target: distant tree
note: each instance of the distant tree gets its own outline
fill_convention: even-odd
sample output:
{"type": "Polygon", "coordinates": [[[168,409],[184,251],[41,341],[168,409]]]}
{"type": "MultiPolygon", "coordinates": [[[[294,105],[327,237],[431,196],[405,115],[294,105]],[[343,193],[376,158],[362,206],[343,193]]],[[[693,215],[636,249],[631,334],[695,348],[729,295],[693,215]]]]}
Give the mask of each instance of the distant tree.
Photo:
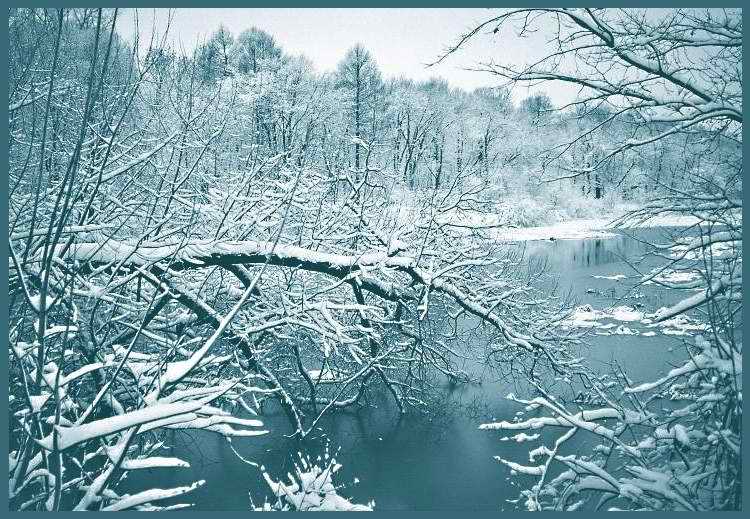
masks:
{"type": "MultiPolygon", "coordinates": [[[[343,60],[339,63],[336,76],[338,85],[346,94],[347,110],[355,139],[368,141],[374,137],[368,129],[368,125],[372,128],[372,123],[377,114],[376,102],[382,92],[383,84],[380,72],[371,54],[363,46],[358,44],[347,52],[343,60]]],[[[360,169],[361,144],[355,142],[353,146],[354,152],[354,168],[360,169]]]]}
{"type": "Polygon", "coordinates": [[[231,50],[232,62],[240,73],[246,74],[251,73],[257,73],[261,68],[264,61],[283,57],[283,50],[278,46],[274,38],[268,33],[260,29],[254,27],[244,31],[238,35],[231,50]]]}
{"type": "Polygon", "coordinates": [[[448,81],[442,78],[433,77],[424,82],[419,85],[419,88],[427,92],[434,93],[440,93],[444,95],[448,95],[451,89],[448,81]]]}
{"type": "MultiPolygon", "coordinates": [[[[95,29],[97,22],[97,18],[99,15],[99,10],[95,8],[72,8],[65,12],[66,20],[78,29],[95,29]]],[[[112,21],[113,11],[112,9],[101,9],[101,20],[106,25],[110,25],[112,21]]]]}
{"type": "Polygon", "coordinates": [[[537,122],[544,114],[551,112],[554,108],[551,100],[547,94],[543,93],[536,93],[522,100],[520,106],[522,111],[528,114],[537,122]]]}
{"type": "Polygon", "coordinates": [[[231,33],[225,26],[221,25],[210,37],[207,42],[197,47],[195,54],[195,58],[201,72],[201,76],[204,81],[212,81],[232,74],[230,66],[230,50],[232,47],[234,39],[231,33]]]}

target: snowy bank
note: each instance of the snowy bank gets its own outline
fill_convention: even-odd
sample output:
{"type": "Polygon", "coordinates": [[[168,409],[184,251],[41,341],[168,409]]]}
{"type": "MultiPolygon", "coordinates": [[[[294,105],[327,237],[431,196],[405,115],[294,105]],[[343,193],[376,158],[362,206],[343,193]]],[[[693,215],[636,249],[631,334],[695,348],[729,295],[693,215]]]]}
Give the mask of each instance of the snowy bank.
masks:
{"type": "MultiPolygon", "coordinates": [[[[522,228],[503,228],[493,230],[493,237],[498,241],[504,241],[513,242],[543,240],[607,239],[617,236],[614,230],[613,220],[601,218],[602,219],[583,219],[557,223],[552,225],[522,228]]],[[[665,215],[652,218],[648,222],[636,224],[627,224],[617,227],[624,229],[662,227],[685,227],[694,225],[700,221],[694,216],[665,215]]]]}
{"type": "Polygon", "coordinates": [[[588,220],[575,220],[567,222],[562,222],[547,226],[543,226],[523,228],[512,228],[498,229],[493,232],[493,237],[498,241],[518,242],[525,241],[548,240],[552,238],[557,239],[578,239],[611,238],[617,235],[606,228],[608,221],[595,219],[588,220]]]}

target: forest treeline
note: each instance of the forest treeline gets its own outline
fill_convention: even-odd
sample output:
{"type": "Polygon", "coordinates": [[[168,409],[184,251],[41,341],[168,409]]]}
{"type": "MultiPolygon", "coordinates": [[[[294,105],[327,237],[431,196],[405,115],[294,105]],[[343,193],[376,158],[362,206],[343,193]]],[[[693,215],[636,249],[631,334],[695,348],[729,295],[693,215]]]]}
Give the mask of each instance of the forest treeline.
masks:
{"type": "MultiPolygon", "coordinates": [[[[202,193],[244,164],[253,165],[280,155],[335,176],[337,169],[376,169],[389,177],[395,201],[449,186],[457,180],[484,186],[482,201],[512,224],[531,225],[548,223],[567,218],[601,214],[602,207],[642,200],[656,190],[683,186],[684,171],[699,171],[706,167],[700,154],[685,153],[700,136],[681,135],[657,140],[636,155],[620,155],[594,168],[622,140],[647,138],[663,131],[664,124],[643,121],[637,113],[614,118],[619,107],[607,102],[554,107],[547,94],[537,93],[514,103],[511,89],[505,86],[464,91],[439,78],[419,83],[407,78],[384,79],[373,56],[358,43],[344,53],[336,71],[320,74],[304,56],[288,55],[272,35],[253,26],[235,36],[220,26],[192,51],[167,48],[155,33],[150,46],[141,41],[132,49],[117,32],[98,40],[98,53],[111,52],[101,95],[112,99],[104,116],[112,125],[127,106],[123,126],[158,120],[160,125],[137,128],[151,132],[150,138],[167,138],[179,125],[168,126],[177,109],[181,118],[195,116],[202,110],[214,117],[231,117],[231,129],[223,121],[220,135],[212,136],[211,160],[197,165],[201,185],[192,186],[202,193]],[[122,90],[128,82],[136,81],[141,85],[132,99],[122,90]],[[549,186],[544,181],[568,175],[572,179],[549,186]],[[585,175],[569,175],[579,167],[591,167],[585,175]],[[591,204],[588,200],[606,198],[607,203],[591,204]]],[[[27,82],[30,61],[44,60],[51,67],[54,41],[46,35],[54,30],[54,16],[38,14],[13,25],[11,36],[33,51],[11,60],[11,98],[20,104],[31,103],[43,93],[42,80],[27,82]]],[[[64,20],[60,80],[54,93],[75,100],[85,94],[84,79],[95,41],[95,17],[71,14],[64,20]]],[[[53,110],[50,116],[53,142],[66,142],[65,113],[53,110]]],[[[50,173],[64,157],[64,147],[54,146],[47,158],[50,173]]],[[[715,153],[721,153],[725,144],[717,143],[715,153]]]]}

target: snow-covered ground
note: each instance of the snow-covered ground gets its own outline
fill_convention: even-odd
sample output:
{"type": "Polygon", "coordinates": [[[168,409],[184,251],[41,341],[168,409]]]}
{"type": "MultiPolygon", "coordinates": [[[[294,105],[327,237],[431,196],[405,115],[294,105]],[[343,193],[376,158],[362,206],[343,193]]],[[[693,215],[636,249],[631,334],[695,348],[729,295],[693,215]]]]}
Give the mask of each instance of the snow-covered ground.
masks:
{"type": "MultiPolygon", "coordinates": [[[[615,236],[614,228],[624,229],[662,227],[687,227],[699,223],[699,219],[689,215],[662,215],[654,217],[645,222],[624,222],[618,225],[616,223],[625,213],[616,210],[598,218],[583,218],[566,220],[547,225],[526,227],[506,225],[509,219],[508,214],[482,213],[478,212],[456,211],[434,215],[436,222],[441,225],[447,225],[466,230],[485,230],[497,241],[513,242],[558,239],[564,240],[579,239],[611,238],[615,236]]],[[[416,207],[406,202],[387,208],[388,218],[397,221],[397,226],[409,226],[430,216],[421,215],[416,207]]]]}
{"type": "Polygon", "coordinates": [[[617,235],[608,229],[608,221],[595,219],[587,219],[585,220],[577,220],[566,222],[562,222],[547,226],[543,226],[523,228],[512,228],[498,229],[493,232],[493,236],[499,241],[507,241],[512,242],[557,239],[577,239],[610,238],[617,235]]]}
{"type": "MultiPolygon", "coordinates": [[[[493,236],[499,241],[508,241],[512,242],[557,239],[581,239],[610,238],[617,235],[612,230],[614,226],[611,219],[586,219],[567,221],[545,226],[522,228],[504,228],[493,230],[493,236]]],[[[619,227],[622,228],[651,227],[681,227],[693,225],[699,221],[696,217],[675,215],[655,217],[643,224],[627,224],[619,227]]]]}
{"type": "MultiPolygon", "coordinates": [[[[513,212],[524,211],[523,206],[538,203],[525,199],[519,200],[517,208],[511,203],[499,204],[493,209],[479,211],[454,209],[444,212],[432,212],[407,198],[400,197],[384,208],[383,218],[395,223],[396,228],[413,225],[417,222],[424,224],[431,218],[439,225],[448,225],[468,233],[472,230],[482,230],[497,241],[514,242],[556,239],[563,240],[612,238],[616,236],[615,229],[651,228],[662,227],[688,227],[698,224],[701,220],[693,215],[665,214],[654,216],[645,221],[640,217],[629,218],[627,214],[634,214],[638,209],[636,205],[620,203],[614,206],[593,205],[586,214],[593,214],[597,217],[572,217],[560,212],[553,212],[535,219],[551,223],[537,226],[528,226],[518,223],[519,219],[513,212]]],[[[737,212],[736,218],[741,220],[741,213],[737,212]]],[[[675,254],[679,253],[680,249],[675,249],[675,254]]]]}

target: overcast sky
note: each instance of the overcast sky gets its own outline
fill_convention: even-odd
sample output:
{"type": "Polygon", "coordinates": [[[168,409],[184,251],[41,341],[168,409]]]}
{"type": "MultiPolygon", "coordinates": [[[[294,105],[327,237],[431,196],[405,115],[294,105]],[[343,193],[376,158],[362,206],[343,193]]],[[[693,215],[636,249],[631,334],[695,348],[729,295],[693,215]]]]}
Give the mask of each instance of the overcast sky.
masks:
{"type": "MultiPolygon", "coordinates": [[[[328,8],[306,9],[278,8],[248,9],[178,9],[174,11],[168,43],[191,50],[222,24],[235,35],[255,25],[271,34],[288,54],[302,54],[311,60],[319,73],[333,70],[349,48],[358,42],[371,52],[385,78],[403,76],[417,80],[438,76],[445,79],[453,86],[471,90],[477,87],[497,85],[498,81],[487,73],[465,70],[483,61],[493,60],[501,63],[525,64],[538,54],[545,39],[539,32],[526,40],[509,35],[503,37],[487,34],[480,35],[469,45],[439,65],[427,69],[425,64],[436,59],[446,47],[475,24],[491,17],[494,11],[487,9],[338,9],[328,8]]],[[[155,23],[159,30],[166,26],[168,10],[141,9],[137,12],[141,34],[149,34],[155,23]]],[[[544,89],[557,105],[570,101],[576,94],[570,89],[548,84],[544,89]]],[[[134,10],[126,10],[118,20],[118,29],[122,36],[130,40],[134,32],[134,10]]],[[[539,89],[517,88],[513,97],[520,99],[539,89]]]]}

